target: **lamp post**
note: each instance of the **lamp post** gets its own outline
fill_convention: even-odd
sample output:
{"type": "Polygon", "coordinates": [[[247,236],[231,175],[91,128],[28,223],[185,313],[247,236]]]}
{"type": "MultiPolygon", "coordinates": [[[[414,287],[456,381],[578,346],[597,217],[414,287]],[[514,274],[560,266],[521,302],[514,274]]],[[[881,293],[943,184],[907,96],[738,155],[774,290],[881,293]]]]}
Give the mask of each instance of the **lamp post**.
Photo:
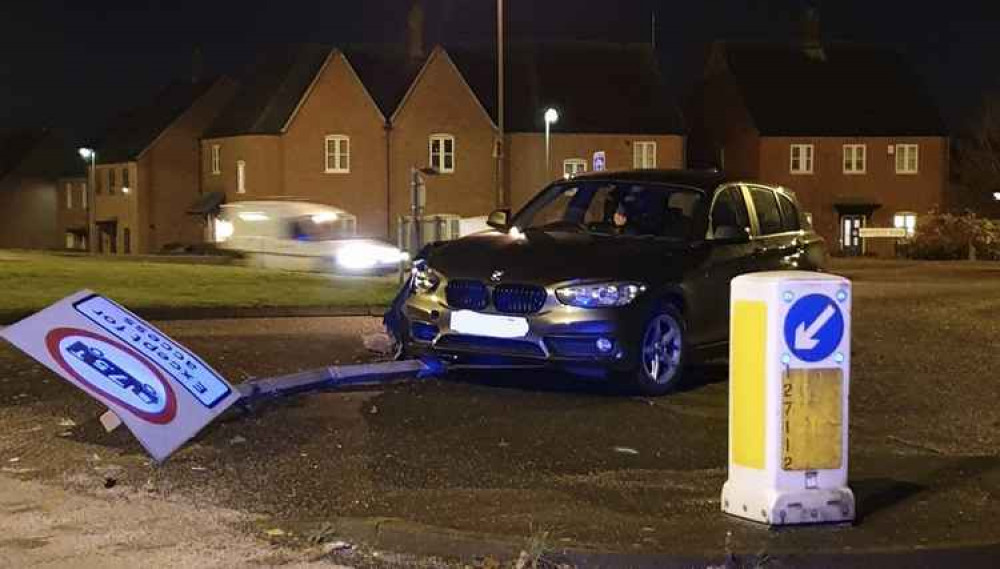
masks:
{"type": "Polygon", "coordinates": [[[550,107],[544,111],[545,135],[545,148],[546,182],[549,178],[550,174],[550,131],[551,125],[557,122],[559,118],[559,115],[556,109],[550,107]]]}
{"type": "Polygon", "coordinates": [[[87,189],[87,246],[88,252],[93,253],[95,250],[95,219],[95,200],[96,170],[96,152],[93,148],[82,147],[77,150],[82,159],[90,162],[90,175],[88,180],[87,189]]]}

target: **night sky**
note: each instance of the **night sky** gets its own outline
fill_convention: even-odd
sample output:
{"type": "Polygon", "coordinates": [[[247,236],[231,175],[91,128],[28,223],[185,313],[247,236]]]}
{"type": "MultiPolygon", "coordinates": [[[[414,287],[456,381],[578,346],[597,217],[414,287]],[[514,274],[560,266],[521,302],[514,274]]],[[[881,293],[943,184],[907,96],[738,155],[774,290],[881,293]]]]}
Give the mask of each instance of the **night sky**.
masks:
{"type": "MultiPolygon", "coordinates": [[[[190,76],[193,49],[201,45],[207,72],[225,72],[252,60],[260,50],[270,44],[309,41],[337,44],[404,42],[409,0],[351,0],[239,2],[177,0],[169,2],[3,0],[0,12],[0,128],[42,126],[72,128],[87,136],[97,135],[108,117],[146,100],[171,78],[190,76]]],[[[706,43],[716,38],[783,39],[794,37],[807,0],[690,0],[686,2],[659,0],[506,0],[508,37],[513,40],[576,39],[640,42],[651,39],[651,13],[657,12],[657,48],[668,78],[682,85],[696,75],[706,43]]],[[[1000,87],[1000,2],[864,0],[812,1],[820,7],[822,33],[825,40],[848,40],[886,44],[902,51],[925,82],[953,129],[961,126],[985,92],[1000,87]]],[[[486,43],[495,39],[495,0],[425,0],[427,47],[439,42],[486,43]]]]}

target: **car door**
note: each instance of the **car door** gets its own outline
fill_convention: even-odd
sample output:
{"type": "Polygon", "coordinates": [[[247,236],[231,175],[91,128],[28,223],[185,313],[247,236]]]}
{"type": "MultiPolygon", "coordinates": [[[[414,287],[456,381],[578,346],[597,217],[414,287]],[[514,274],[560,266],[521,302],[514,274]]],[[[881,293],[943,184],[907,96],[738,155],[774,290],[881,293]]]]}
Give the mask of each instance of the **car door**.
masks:
{"type": "Polygon", "coordinates": [[[701,325],[691,329],[692,342],[699,344],[710,344],[725,341],[728,336],[729,317],[730,284],[732,279],[752,269],[751,261],[755,245],[750,237],[752,233],[750,215],[742,188],[737,184],[731,184],[717,190],[709,211],[709,220],[706,242],[707,252],[693,291],[701,318],[701,325]]]}
{"type": "Polygon", "coordinates": [[[793,218],[790,211],[784,219],[782,215],[779,193],[775,189],[760,185],[746,184],[745,189],[755,225],[754,247],[752,253],[751,266],[753,271],[789,270],[798,268],[799,249],[801,232],[796,211],[793,218]]]}

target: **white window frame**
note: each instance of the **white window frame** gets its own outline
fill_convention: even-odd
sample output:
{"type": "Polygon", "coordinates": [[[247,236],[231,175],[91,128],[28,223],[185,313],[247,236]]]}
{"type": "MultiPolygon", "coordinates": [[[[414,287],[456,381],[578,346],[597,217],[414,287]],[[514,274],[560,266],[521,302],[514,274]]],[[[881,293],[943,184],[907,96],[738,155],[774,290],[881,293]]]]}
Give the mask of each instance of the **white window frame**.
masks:
{"type": "Polygon", "coordinates": [[[653,169],[657,167],[657,142],[648,140],[638,140],[633,142],[633,168],[638,169],[653,169]]]}
{"type": "Polygon", "coordinates": [[[324,143],[324,173],[350,173],[350,137],[346,135],[326,135],[324,143]]]}
{"type": "Polygon", "coordinates": [[[814,163],[815,149],[813,144],[791,144],[789,158],[789,173],[797,175],[810,175],[814,173],[814,163]],[[798,161],[798,167],[796,167],[796,161],[798,161]]]}
{"type": "Polygon", "coordinates": [[[445,174],[454,173],[456,166],[456,141],[454,135],[443,133],[437,133],[430,136],[428,145],[429,157],[429,165],[440,173],[445,174]],[[445,142],[451,141],[451,168],[445,168],[445,157],[449,154],[445,149],[445,142]],[[439,143],[440,150],[436,156],[434,148],[436,142],[439,143]]]}
{"type": "Polygon", "coordinates": [[[72,209],[73,207],[73,196],[72,198],[73,190],[73,184],[70,182],[66,182],[64,187],[65,191],[65,206],[67,210],[72,209]]]}
{"type": "Polygon", "coordinates": [[[896,144],[894,152],[895,156],[895,172],[898,174],[919,174],[919,144],[896,144]],[[910,158],[912,154],[912,159],[913,167],[910,169],[910,158]]]}
{"type": "Polygon", "coordinates": [[[900,211],[893,214],[893,226],[896,228],[902,228],[906,229],[906,234],[907,238],[912,237],[915,233],[918,217],[916,213],[911,211],[900,211]]]}
{"type": "Polygon", "coordinates": [[[865,174],[867,165],[866,156],[866,144],[844,144],[842,158],[843,173],[846,174],[856,175],[865,174]]]}
{"type": "Polygon", "coordinates": [[[237,193],[242,194],[246,194],[246,164],[244,160],[238,160],[236,163],[237,185],[237,193]]]}
{"type": "Polygon", "coordinates": [[[563,175],[565,179],[569,179],[580,173],[585,173],[587,170],[588,163],[586,159],[580,158],[571,158],[563,160],[563,175]]]}
{"type": "Polygon", "coordinates": [[[217,144],[213,144],[211,147],[211,173],[214,175],[221,175],[221,145],[217,144]]]}

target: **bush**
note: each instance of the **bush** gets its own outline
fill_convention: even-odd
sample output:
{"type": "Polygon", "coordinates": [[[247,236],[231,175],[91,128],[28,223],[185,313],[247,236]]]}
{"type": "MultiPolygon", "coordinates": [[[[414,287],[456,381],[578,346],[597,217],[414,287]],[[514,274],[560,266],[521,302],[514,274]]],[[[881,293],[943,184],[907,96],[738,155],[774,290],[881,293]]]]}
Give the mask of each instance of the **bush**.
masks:
{"type": "Polygon", "coordinates": [[[970,248],[974,249],[976,258],[983,259],[1000,260],[1000,225],[988,219],[978,217],[974,212],[958,214],[932,212],[920,218],[914,236],[906,248],[907,256],[914,259],[945,260],[966,259],[970,257],[970,248]]]}

